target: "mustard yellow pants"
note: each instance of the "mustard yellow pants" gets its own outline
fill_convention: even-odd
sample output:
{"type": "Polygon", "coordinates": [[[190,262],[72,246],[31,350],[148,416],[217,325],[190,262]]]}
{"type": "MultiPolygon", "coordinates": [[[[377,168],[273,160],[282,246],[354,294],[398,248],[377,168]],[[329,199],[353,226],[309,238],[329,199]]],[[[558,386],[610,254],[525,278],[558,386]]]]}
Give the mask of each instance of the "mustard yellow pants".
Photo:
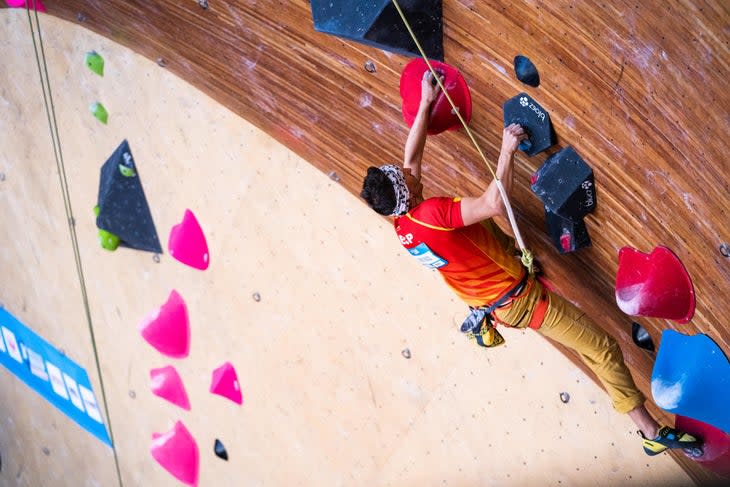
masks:
{"type": "Polygon", "coordinates": [[[599,327],[586,315],[574,305],[558,295],[544,288],[540,282],[530,277],[527,289],[509,304],[496,310],[494,314],[497,323],[518,328],[526,328],[530,322],[535,309],[540,300],[548,299],[549,303],[542,324],[537,330],[541,334],[577,352],[586,365],[593,371],[603,385],[612,401],[614,409],[620,413],[626,413],[645,403],[645,397],[637,388],[625,363],[619,346],[613,337],[599,327]]]}

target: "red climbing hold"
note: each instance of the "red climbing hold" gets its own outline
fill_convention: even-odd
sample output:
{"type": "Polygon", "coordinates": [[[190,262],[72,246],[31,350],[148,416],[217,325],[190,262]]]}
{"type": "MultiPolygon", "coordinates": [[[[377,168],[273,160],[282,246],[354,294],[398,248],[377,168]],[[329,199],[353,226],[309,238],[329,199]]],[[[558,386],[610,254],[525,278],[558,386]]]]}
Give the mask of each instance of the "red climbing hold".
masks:
{"type": "Polygon", "coordinates": [[[243,401],[242,395],[236,372],[232,365],[228,361],[221,366],[213,371],[210,392],[216,394],[223,396],[240,405],[243,401]]]}
{"type": "Polygon", "coordinates": [[[697,420],[682,416],[677,415],[675,419],[675,427],[703,440],[704,444],[700,456],[688,456],[710,470],[726,478],[730,478],[730,435],[715,427],[697,420]]]}
{"type": "Polygon", "coordinates": [[[163,434],[153,433],[150,451],[154,459],[173,476],[185,484],[192,486],[197,486],[199,469],[199,453],[197,445],[194,439],[182,422],[177,421],[173,429],[163,434]]]}
{"type": "MultiPolygon", "coordinates": [[[[413,59],[403,70],[400,80],[400,92],[402,99],[402,112],[406,124],[411,127],[417,114],[420,103],[422,78],[428,67],[423,59],[413,59]]],[[[430,63],[436,72],[444,77],[443,84],[450,97],[459,110],[465,122],[469,122],[471,118],[472,106],[470,91],[464,79],[457,69],[441,62],[431,60],[430,63]]],[[[448,130],[458,129],[461,125],[448,100],[442,90],[433,103],[428,128],[428,133],[433,135],[448,130]]]]}
{"type": "Polygon", "coordinates": [[[168,248],[171,255],[177,260],[185,264],[200,270],[204,270],[208,268],[209,264],[209,256],[207,243],[202,230],[194,214],[188,209],[186,209],[182,222],[172,228],[168,242],[168,248]]]}
{"type": "Polygon", "coordinates": [[[8,7],[13,8],[29,8],[32,12],[32,10],[36,10],[39,12],[46,12],[46,8],[42,0],[27,0],[27,7],[26,4],[26,0],[6,0],[8,7]]]}
{"type": "Polygon", "coordinates": [[[172,358],[186,358],[189,352],[190,338],[190,328],[186,305],[183,299],[174,289],[170,294],[166,303],[143,319],[139,326],[140,332],[146,341],[161,353],[172,358]]]}
{"type": "Polygon", "coordinates": [[[615,293],[617,304],[622,311],[631,316],[643,316],[670,319],[682,324],[689,322],[695,311],[695,297],[691,279],[685,268],[675,254],[666,247],[658,246],[649,254],[645,254],[629,247],[625,247],[620,250],[615,293]]]}
{"type": "Polygon", "coordinates": [[[154,394],[186,410],[190,410],[190,402],[183,383],[176,369],[172,366],[169,366],[150,370],[151,389],[154,394]]]}

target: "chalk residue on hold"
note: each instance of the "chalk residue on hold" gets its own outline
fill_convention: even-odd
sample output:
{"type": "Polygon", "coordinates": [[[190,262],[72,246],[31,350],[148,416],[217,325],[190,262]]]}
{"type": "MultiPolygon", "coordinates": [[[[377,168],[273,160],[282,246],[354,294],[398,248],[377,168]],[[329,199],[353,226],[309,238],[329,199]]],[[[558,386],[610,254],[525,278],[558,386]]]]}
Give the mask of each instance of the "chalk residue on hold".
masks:
{"type": "Polygon", "coordinates": [[[672,383],[663,381],[662,379],[658,378],[653,379],[651,385],[652,395],[656,404],[663,409],[670,411],[677,408],[683,394],[683,386],[686,376],[683,374],[679,381],[672,383]]]}

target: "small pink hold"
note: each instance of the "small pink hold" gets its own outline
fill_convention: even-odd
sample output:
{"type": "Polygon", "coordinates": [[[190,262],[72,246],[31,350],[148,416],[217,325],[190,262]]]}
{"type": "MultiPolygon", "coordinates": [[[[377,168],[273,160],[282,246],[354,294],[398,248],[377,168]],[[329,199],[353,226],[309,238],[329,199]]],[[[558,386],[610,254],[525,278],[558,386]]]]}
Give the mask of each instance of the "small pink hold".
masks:
{"type": "Polygon", "coordinates": [[[240,405],[243,401],[242,395],[236,372],[233,366],[228,361],[221,366],[213,371],[212,382],[210,388],[211,393],[223,396],[240,405]]]}
{"type": "Polygon", "coordinates": [[[199,470],[199,452],[195,440],[182,423],[178,420],[172,430],[163,434],[153,433],[150,451],[154,459],[173,476],[185,484],[192,486],[197,486],[199,470]]]}
{"type": "MultiPolygon", "coordinates": [[[[32,11],[34,8],[39,12],[46,12],[46,8],[44,4],[41,0],[27,0],[28,4],[28,8],[32,11]]],[[[26,8],[26,0],[6,0],[8,7],[13,8],[26,8]]]]}
{"type": "Polygon", "coordinates": [[[209,264],[209,256],[207,243],[203,232],[194,214],[188,209],[186,209],[182,222],[172,228],[168,242],[168,249],[171,255],[177,260],[187,265],[200,270],[204,270],[208,268],[209,264]]]}
{"type": "Polygon", "coordinates": [[[183,383],[176,369],[172,366],[169,366],[150,370],[151,385],[151,389],[154,394],[180,407],[185,410],[190,410],[190,402],[183,383]]]}
{"type": "Polygon", "coordinates": [[[184,300],[174,289],[170,294],[166,303],[143,319],[139,326],[140,332],[146,341],[161,353],[172,358],[184,358],[188,356],[190,343],[190,329],[187,309],[184,300]]]}

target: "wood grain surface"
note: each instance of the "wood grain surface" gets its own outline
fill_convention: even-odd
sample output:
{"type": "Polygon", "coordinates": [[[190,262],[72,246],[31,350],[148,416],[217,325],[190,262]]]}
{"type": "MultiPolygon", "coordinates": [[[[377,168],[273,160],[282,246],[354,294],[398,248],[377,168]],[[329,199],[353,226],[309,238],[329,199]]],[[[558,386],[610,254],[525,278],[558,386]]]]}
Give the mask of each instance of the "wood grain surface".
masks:
{"type": "MultiPolygon", "coordinates": [[[[730,99],[727,83],[730,60],[730,3],[723,1],[574,2],[569,0],[513,2],[499,1],[445,0],[443,4],[445,61],[460,69],[471,89],[474,107],[471,127],[489,159],[496,162],[501,136],[503,102],[524,90],[549,111],[559,142],[549,151],[531,158],[517,155],[513,203],[525,238],[562,294],[577,304],[618,338],[638,384],[649,397],[653,356],[633,345],[630,334],[632,319],[617,309],[613,293],[619,248],[629,245],[647,253],[659,244],[676,253],[691,274],[697,299],[696,314],[687,326],[660,319],[637,318],[658,344],[662,330],[669,328],[688,334],[706,333],[726,351],[730,350],[730,300],[730,260],[719,253],[719,245],[730,241],[727,225],[730,208],[727,151],[730,99]],[[550,154],[571,144],[594,170],[599,208],[586,220],[593,247],[560,257],[545,232],[541,202],[529,191],[529,177],[550,154]],[[542,83],[537,89],[523,85],[513,76],[512,61],[517,53],[529,57],[539,68],[542,83]]],[[[165,67],[276,138],[325,173],[335,172],[346,189],[358,194],[366,167],[400,159],[407,132],[400,110],[399,74],[410,59],[313,31],[309,1],[211,0],[208,10],[194,1],[88,0],[47,0],[48,13],[81,24],[150,58],[164,60],[165,67]],[[363,69],[367,60],[375,64],[374,74],[363,69]]],[[[490,175],[462,130],[431,137],[427,143],[423,174],[426,195],[476,195],[489,183],[490,175]]],[[[707,483],[714,477],[680,456],[676,457],[698,482],[707,483]]],[[[216,128],[201,126],[203,133],[216,128]]],[[[297,184],[293,173],[288,184],[297,184]]]]}

